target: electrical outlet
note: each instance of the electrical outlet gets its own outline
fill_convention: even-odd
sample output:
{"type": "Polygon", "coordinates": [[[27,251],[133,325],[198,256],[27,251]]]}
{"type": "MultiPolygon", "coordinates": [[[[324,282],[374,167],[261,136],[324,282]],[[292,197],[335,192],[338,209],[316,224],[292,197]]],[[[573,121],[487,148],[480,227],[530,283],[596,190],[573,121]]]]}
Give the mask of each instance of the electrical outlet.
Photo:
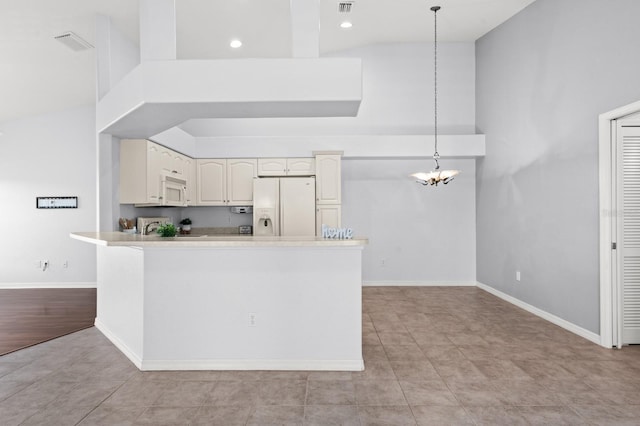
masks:
{"type": "Polygon", "coordinates": [[[256,327],[257,323],[257,317],[256,313],[249,313],[248,316],[248,326],[251,327],[256,327]]]}
{"type": "Polygon", "coordinates": [[[34,260],[33,266],[38,269],[41,269],[42,267],[41,261],[39,260],[35,261],[34,260]]]}
{"type": "Polygon", "coordinates": [[[68,269],[68,260],[65,260],[62,265],[62,267],[66,269],[67,267],[68,269]]]}
{"type": "Polygon", "coordinates": [[[516,281],[520,282],[521,280],[521,273],[520,271],[516,271],[516,281]]]}

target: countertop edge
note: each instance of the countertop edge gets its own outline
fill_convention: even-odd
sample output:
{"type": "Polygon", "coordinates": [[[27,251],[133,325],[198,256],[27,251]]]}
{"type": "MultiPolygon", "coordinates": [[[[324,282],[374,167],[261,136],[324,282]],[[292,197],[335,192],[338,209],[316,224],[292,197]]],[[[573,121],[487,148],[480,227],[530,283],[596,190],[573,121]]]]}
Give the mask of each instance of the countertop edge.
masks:
{"type": "Polygon", "coordinates": [[[352,239],[327,239],[312,237],[273,237],[231,236],[183,237],[163,238],[156,236],[141,236],[137,234],[127,234],[120,232],[72,232],[69,237],[77,240],[101,246],[136,247],[177,247],[210,248],[241,247],[362,247],[368,244],[368,239],[359,237],[352,239]]]}

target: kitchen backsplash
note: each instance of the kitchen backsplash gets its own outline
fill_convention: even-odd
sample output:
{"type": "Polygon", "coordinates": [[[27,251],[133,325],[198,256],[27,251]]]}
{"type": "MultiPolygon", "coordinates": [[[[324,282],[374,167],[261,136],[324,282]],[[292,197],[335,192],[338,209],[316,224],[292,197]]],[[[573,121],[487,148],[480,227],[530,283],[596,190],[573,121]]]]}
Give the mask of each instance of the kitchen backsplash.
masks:
{"type": "Polygon", "coordinates": [[[120,217],[134,219],[140,216],[147,217],[171,217],[174,224],[178,225],[183,218],[189,217],[193,221],[192,227],[236,227],[242,225],[252,225],[252,214],[241,214],[231,213],[230,207],[221,206],[203,207],[205,206],[179,208],[181,207],[168,208],[166,207],[151,207],[137,208],[130,204],[120,204],[120,217]]]}

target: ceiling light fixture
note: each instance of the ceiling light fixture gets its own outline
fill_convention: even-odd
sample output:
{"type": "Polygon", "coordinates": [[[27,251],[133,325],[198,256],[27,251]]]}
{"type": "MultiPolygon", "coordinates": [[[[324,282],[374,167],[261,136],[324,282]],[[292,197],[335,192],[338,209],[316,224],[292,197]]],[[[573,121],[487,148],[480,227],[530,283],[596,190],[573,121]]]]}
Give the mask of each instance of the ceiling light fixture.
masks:
{"type": "Polygon", "coordinates": [[[242,46],[242,42],[239,40],[235,39],[230,42],[230,47],[235,48],[233,49],[238,48],[242,46]]]}
{"type": "Polygon", "coordinates": [[[437,12],[441,9],[440,6],[433,6],[430,10],[434,12],[434,151],[433,158],[436,165],[435,169],[430,172],[418,172],[411,175],[413,177],[417,179],[417,182],[423,185],[438,185],[438,183],[448,184],[454,177],[461,172],[457,170],[440,170],[439,160],[440,156],[438,152],[438,123],[437,119],[438,115],[437,88],[437,12]]]}
{"type": "Polygon", "coordinates": [[[345,21],[340,24],[340,26],[341,28],[346,29],[351,28],[353,26],[351,22],[347,21],[345,21]]]}

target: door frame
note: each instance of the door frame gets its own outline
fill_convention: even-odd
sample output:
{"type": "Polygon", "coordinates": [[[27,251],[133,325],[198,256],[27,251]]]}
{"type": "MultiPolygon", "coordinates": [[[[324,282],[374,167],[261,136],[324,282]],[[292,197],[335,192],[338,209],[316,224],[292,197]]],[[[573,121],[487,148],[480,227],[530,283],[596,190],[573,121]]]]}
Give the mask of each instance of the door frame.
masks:
{"type": "MultiPolygon", "coordinates": [[[[614,297],[615,291],[614,286],[615,282],[613,276],[616,272],[614,257],[612,253],[612,244],[615,240],[613,229],[616,207],[613,203],[613,185],[612,152],[615,134],[615,121],[630,115],[640,112],[640,101],[638,101],[599,115],[599,219],[600,225],[599,229],[600,239],[599,249],[600,267],[600,345],[609,348],[619,345],[619,341],[614,342],[613,326],[618,327],[620,320],[620,312],[612,306],[618,300],[614,297]]],[[[619,334],[616,340],[620,339],[619,334]]]]}

